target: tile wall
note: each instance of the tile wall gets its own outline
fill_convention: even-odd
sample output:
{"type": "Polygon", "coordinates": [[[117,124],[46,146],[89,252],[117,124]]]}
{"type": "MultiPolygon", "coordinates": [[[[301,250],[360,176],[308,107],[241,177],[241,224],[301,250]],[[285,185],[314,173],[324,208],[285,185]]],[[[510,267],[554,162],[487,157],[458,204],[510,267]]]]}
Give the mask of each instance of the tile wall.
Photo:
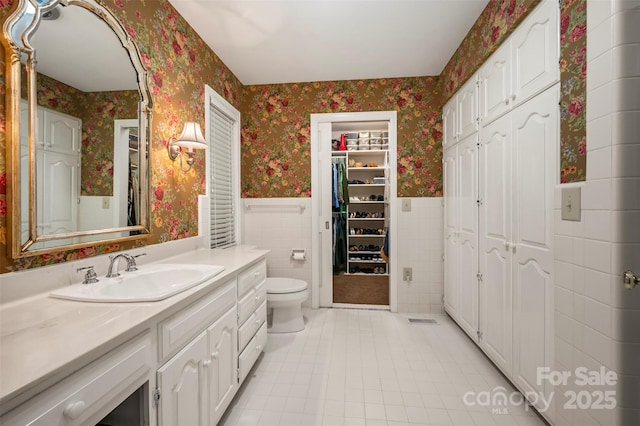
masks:
{"type": "Polygon", "coordinates": [[[589,66],[587,76],[587,181],[579,184],[582,192],[582,215],[580,223],[560,220],[561,187],[556,188],[555,319],[555,369],[572,373],[565,385],[556,388],[556,425],[573,424],[640,424],[640,366],[640,288],[625,290],[621,276],[626,269],[640,272],[640,152],[640,0],[588,0],[588,31],[587,42],[589,66]],[[585,367],[590,371],[598,371],[602,366],[617,373],[618,381],[611,385],[580,385],[575,368],[585,367]],[[564,393],[594,399],[606,390],[614,392],[615,409],[596,409],[592,403],[585,409],[574,408],[564,393]]]}
{"type": "MultiPolygon", "coordinates": [[[[400,275],[404,266],[413,268],[413,279],[411,283],[402,282],[402,276],[397,277],[398,287],[398,312],[442,313],[443,273],[442,257],[443,251],[443,215],[442,198],[438,198],[411,198],[411,212],[402,212],[400,199],[398,199],[397,213],[399,218],[398,241],[398,258],[400,275]]],[[[243,243],[272,250],[267,257],[268,275],[302,279],[311,283],[312,278],[311,253],[312,245],[311,198],[253,198],[242,200],[243,224],[243,243]],[[307,260],[303,262],[291,260],[291,248],[305,248],[307,252],[307,260]]],[[[309,298],[304,305],[312,306],[309,298]]]]}
{"type": "Polygon", "coordinates": [[[443,313],[442,299],[443,295],[443,213],[442,196],[432,198],[400,198],[397,206],[398,228],[398,312],[411,313],[443,313]],[[402,267],[410,267],[414,270],[412,282],[402,281],[402,267]],[[402,200],[411,200],[411,212],[402,212],[402,200]]]}

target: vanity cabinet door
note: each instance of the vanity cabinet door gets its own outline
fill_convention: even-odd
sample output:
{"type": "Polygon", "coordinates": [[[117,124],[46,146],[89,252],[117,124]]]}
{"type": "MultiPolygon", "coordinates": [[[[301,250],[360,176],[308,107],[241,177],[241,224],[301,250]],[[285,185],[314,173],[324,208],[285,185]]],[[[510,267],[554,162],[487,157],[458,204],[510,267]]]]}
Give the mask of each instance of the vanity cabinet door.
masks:
{"type": "Polygon", "coordinates": [[[209,354],[211,362],[208,368],[208,379],[210,415],[209,424],[216,425],[233,398],[238,387],[237,366],[237,357],[238,353],[236,341],[237,329],[237,318],[236,309],[232,308],[209,328],[207,332],[208,336],[209,354]]]}
{"type": "Polygon", "coordinates": [[[158,384],[161,394],[158,415],[158,425],[163,426],[188,425],[203,425],[207,423],[207,413],[209,405],[207,401],[206,376],[205,371],[210,364],[207,341],[207,335],[206,330],[188,344],[162,367],[158,371],[158,384]]]}

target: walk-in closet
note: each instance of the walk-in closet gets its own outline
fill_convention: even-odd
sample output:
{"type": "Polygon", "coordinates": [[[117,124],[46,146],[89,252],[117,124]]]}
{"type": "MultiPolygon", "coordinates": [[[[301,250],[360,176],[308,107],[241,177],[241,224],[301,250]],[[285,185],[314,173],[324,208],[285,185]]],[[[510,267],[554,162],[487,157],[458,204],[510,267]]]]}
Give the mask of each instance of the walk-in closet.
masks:
{"type": "Polygon", "coordinates": [[[318,156],[320,158],[317,183],[321,188],[318,195],[319,211],[321,218],[318,228],[322,235],[320,247],[322,264],[321,277],[321,305],[390,309],[391,303],[390,281],[392,260],[389,243],[393,209],[392,204],[395,193],[391,188],[393,172],[391,155],[395,146],[395,131],[390,120],[365,120],[360,120],[327,122],[319,125],[318,156]]]}

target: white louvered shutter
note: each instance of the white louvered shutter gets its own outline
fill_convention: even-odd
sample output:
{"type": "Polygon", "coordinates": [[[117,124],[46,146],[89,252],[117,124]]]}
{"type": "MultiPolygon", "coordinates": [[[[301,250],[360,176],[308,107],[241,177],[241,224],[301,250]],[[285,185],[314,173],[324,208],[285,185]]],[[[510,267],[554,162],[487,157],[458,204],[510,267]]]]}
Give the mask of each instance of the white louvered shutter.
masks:
{"type": "Polygon", "coordinates": [[[233,183],[233,132],[235,122],[222,111],[210,103],[210,127],[211,131],[210,144],[210,163],[211,177],[210,186],[211,190],[210,197],[210,236],[211,248],[225,248],[236,244],[235,213],[233,183]]]}

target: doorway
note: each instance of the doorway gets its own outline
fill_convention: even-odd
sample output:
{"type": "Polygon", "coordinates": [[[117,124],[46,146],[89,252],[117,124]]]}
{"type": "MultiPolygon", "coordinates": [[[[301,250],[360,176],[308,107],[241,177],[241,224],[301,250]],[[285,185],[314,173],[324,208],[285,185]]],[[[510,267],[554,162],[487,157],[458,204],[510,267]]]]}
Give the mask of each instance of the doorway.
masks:
{"type": "Polygon", "coordinates": [[[312,307],[343,307],[397,310],[396,267],[396,221],[397,179],[396,175],[397,147],[396,111],[311,114],[312,206],[312,307]],[[386,239],[388,246],[385,252],[388,263],[380,253],[386,239]],[[335,187],[336,182],[344,186],[344,192],[335,187]]]}

